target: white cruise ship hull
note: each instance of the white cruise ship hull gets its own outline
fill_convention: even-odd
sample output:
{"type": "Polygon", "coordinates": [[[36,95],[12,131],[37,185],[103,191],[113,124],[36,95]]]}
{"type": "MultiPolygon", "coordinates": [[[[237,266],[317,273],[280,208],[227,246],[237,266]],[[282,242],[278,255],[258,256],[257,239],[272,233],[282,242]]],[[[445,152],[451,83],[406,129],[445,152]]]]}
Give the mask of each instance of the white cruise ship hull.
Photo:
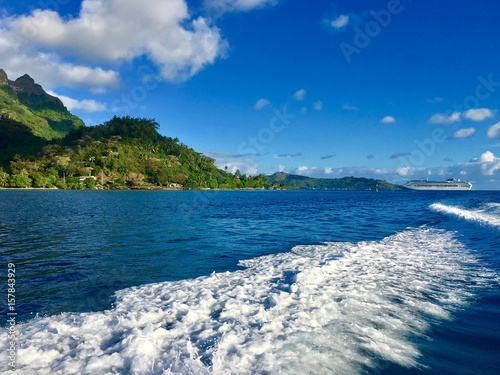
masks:
{"type": "Polygon", "coordinates": [[[410,181],[403,186],[413,190],[428,190],[451,191],[464,191],[472,189],[472,184],[466,181],[451,180],[443,181],[434,181],[417,180],[413,181],[410,181]]]}

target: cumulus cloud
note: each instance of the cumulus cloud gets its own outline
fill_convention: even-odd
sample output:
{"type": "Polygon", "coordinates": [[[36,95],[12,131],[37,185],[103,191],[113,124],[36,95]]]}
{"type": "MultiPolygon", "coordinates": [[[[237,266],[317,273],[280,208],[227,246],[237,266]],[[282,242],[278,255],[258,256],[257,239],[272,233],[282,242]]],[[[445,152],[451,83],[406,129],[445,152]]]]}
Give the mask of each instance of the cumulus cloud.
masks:
{"type": "Polygon", "coordinates": [[[497,122],[497,123],[489,127],[489,128],[487,131],[487,136],[490,138],[500,138],[500,122],[497,122]]]}
{"type": "Polygon", "coordinates": [[[322,111],[324,107],[324,105],[322,101],[317,101],[313,103],[313,106],[314,110],[318,111],[322,111]]]}
{"type": "Polygon", "coordinates": [[[306,166],[299,166],[296,170],[297,173],[302,174],[308,174],[306,173],[310,172],[310,168],[306,166]]]}
{"type": "Polygon", "coordinates": [[[334,28],[338,30],[344,28],[349,22],[349,16],[347,15],[340,15],[329,24],[334,28]]]}
{"type": "MultiPolygon", "coordinates": [[[[7,38],[7,43],[0,43],[0,64],[8,74],[12,78],[20,76],[28,72],[37,82],[47,89],[53,88],[57,86],[78,87],[83,87],[95,92],[102,92],[119,86],[120,82],[119,73],[115,70],[98,67],[91,67],[73,63],[62,62],[56,56],[43,53],[36,53],[30,54],[19,45],[15,43],[11,39],[7,38]]],[[[5,31],[0,28],[0,41],[5,31]]]]}
{"type": "Polygon", "coordinates": [[[481,155],[479,159],[479,162],[483,164],[481,164],[481,168],[484,174],[489,176],[494,175],[497,170],[500,170],[500,158],[496,157],[491,151],[487,151],[481,155]]]}
{"type": "Polygon", "coordinates": [[[106,104],[91,99],[77,100],[63,95],[59,95],[49,90],[47,91],[50,95],[58,97],[63,103],[69,111],[77,110],[81,110],[87,113],[90,113],[106,111],[108,110],[106,104]]]}
{"type": "MultiPolygon", "coordinates": [[[[44,71],[49,72],[54,68],[65,73],[67,80],[76,84],[86,82],[81,72],[75,70],[88,70],[92,73],[107,73],[107,86],[117,83],[117,73],[103,69],[102,64],[118,64],[131,61],[140,57],[146,57],[156,66],[162,78],[168,81],[180,81],[188,79],[203,69],[206,65],[214,63],[216,59],[224,55],[227,44],[221,37],[219,29],[209,24],[203,17],[191,18],[185,0],[172,0],[168,1],[146,0],[138,2],[123,0],[83,0],[79,14],[73,18],[64,18],[54,11],[48,10],[34,10],[31,14],[3,18],[1,23],[0,40],[10,40],[9,50],[16,53],[9,55],[0,52],[0,64],[7,68],[14,68],[18,62],[25,68],[34,63],[41,64],[43,60],[49,61],[44,71]],[[80,61],[79,65],[67,61],[80,61]]],[[[24,70],[32,72],[32,68],[24,70]]]]}
{"type": "Polygon", "coordinates": [[[406,167],[401,167],[397,168],[396,173],[401,176],[407,176],[413,173],[414,172],[413,168],[405,166],[406,167]]]}
{"type": "Polygon", "coordinates": [[[472,127],[470,128],[465,128],[457,130],[453,135],[452,138],[456,139],[459,138],[468,138],[472,136],[475,132],[476,131],[474,127],[473,129],[472,127]]]}
{"type": "Polygon", "coordinates": [[[381,119],[380,118],[380,123],[387,124],[391,124],[396,123],[396,119],[392,116],[386,116],[381,119]]]}
{"type": "Polygon", "coordinates": [[[439,113],[432,116],[431,117],[428,121],[428,122],[432,124],[436,124],[449,125],[454,123],[460,121],[461,117],[461,116],[460,112],[454,112],[449,115],[439,113]]]}
{"type": "Polygon", "coordinates": [[[330,167],[325,167],[324,169],[324,173],[328,175],[333,173],[333,169],[330,167]]]}
{"type": "Polygon", "coordinates": [[[494,154],[490,151],[486,151],[480,156],[479,161],[482,162],[486,162],[486,163],[490,162],[494,162],[495,158],[494,154]]]}
{"type": "Polygon", "coordinates": [[[301,89],[297,91],[292,95],[293,99],[297,101],[301,101],[304,100],[306,94],[306,90],[305,89],[301,89]]]}
{"type": "Polygon", "coordinates": [[[269,100],[264,98],[260,98],[254,105],[254,107],[256,110],[260,110],[271,104],[269,100]]]}
{"type": "Polygon", "coordinates": [[[486,108],[480,108],[476,109],[470,109],[464,112],[463,116],[467,119],[478,122],[482,121],[486,119],[494,117],[495,112],[490,109],[486,108]]]}

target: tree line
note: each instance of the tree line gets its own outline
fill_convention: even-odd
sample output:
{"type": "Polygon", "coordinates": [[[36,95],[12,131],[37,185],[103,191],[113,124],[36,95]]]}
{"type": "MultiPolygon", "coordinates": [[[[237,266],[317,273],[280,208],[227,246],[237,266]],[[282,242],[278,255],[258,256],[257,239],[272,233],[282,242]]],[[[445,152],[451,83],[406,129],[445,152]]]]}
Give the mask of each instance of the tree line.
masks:
{"type": "MultiPolygon", "coordinates": [[[[3,145],[4,156],[0,161],[0,187],[25,188],[98,189],[148,189],[161,188],[188,189],[224,189],[263,188],[267,186],[267,175],[248,176],[237,171],[233,174],[219,169],[214,164],[215,160],[194,150],[183,144],[176,138],[167,137],[158,133],[159,124],[153,119],[114,116],[111,120],[100,125],[89,127],[80,127],[71,131],[63,139],[40,142],[34,148],[32,139],[24,143],[18,138],[26,135],[19,131],[19,127],[9,126],[17,133],[5,134],[4,139],[10,139],[9,144],[3,145]]],[[[2,126],[4,133],[8,127],[2,126]]]]}

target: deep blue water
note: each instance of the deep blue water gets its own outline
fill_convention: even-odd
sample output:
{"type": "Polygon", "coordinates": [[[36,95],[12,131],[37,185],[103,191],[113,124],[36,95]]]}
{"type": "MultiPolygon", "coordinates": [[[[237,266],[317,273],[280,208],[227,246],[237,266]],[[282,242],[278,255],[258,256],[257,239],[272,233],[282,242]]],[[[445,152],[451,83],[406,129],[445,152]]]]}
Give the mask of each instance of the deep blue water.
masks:
{"type": "MultiPolygon", "coordinates": [[[[423,306],[409,312],[419,317],[419,322],[401,318],[401,324],[412,329],[398,331],[394,337],[402,336],[417,349],[413,364],[393,357],[394,353],[406,353],[392,341],[375,342],[374,336],[359,338],[349,329],[348,341],[360,341],[355,354],[370,359],[352,368],[343,369],[315,357],[314,350],[310,356],[318,366],[314,373],[349,373],[419,374],[423,373],[500,374],[500,290],[498,282],[500,271],[500,192],[440,192],[254,191],[159,192],[131,191],[120,192],[76,191],[0,190],[0,259],[5,277],[8,262],[16,265],[16,310],[21,331],[19,342],[27,348],[34,339],[32,333],[42,316],[49,323],[62,313],[72,313],[73,320],[87,312],[97,313],[115,308],[115,292],[134,286],[170,281],[172,286],[187,293],[184,282],[217,273],[230,279],[249,267],[242,260],[271,259],[272,265],[261,274],[270,273],[288,261],[293,248],[300,252],[325,243],[373,244],[378,249],[403,253],[407,250],[391,237],[402,233],[409,236],[409,251],[423,251],[436,245],[436,252],[447,246],[443,236],[450,236],[451,246],[445,250],[457,264],[426,264],[424,269],[437,281],[435,293],[431,290],[418,297],[423,306]],[[441,307],[449,314],[445,317],[431,312],[441,307]],[[428,240],[422,228],[431,230],[428,240]],[[434,310],[423,311],[432,304],[434,310]]],[[[380,288],[384,288],[384,277],[411,260],[397,260],[387,272],[374,274],[371,265],[377,258],[355,269],[361,273],[350,272],[349,279],[363,283],[366,272],[380,288]]],[[[125,361],[116,365],[116,373],[164,373],[159,370],[125,361]]],[[[210,347],[199,344],[197,348],[203,368],[218,374],[210,347]]],[[[178,359],[167,366],[170,357],[165,354],[162,363],[174,373],[198,373],[178,359]]],[[[307,274],[301,269],[283,272],[283,283],[291,286],[307,274]]],[[[409,288],[416,283],[427,282],[398,271],[395,277],[409,288]]],[[[406,291],[392,297],[389,302],[411,310],[415,302],[405,305],[406,291]]],[[[33,363],[19,364],[20,373],[41,373],[33,363]]],[[[274,373],[272,368],[248,364],[250,373],[274,373]]],[[[224,307],[211,312],[215,328],[221,323],[217,314],[224,314],[224,307]]],[[[275,368],[283,373],[300,373],[299,366],[283,367],[275,368]]],[[[329,255],[324,262],[318,264],[318,273],[326,263],[336,266],[336,256],[329,255]]],[[[329,322],[319,335],[340,333],[329,322]]],[[[267,300],[251,300],[253,306],[263,305],[267,311],[267,300]]],[[[264,340],[289,340],[285,333],[264,340]]],[[[253,337],[250,323],[245,327],[246,337],[253,337]]],[[[327,285],[329,279],[323,275],[317,286],[327,285]]],[[[344,249],[338,256],[342,262],[350,250],[344,249]]],[[[2,282],[2,296],[6,296],[7,283],[2,282]]],[[[56,367],[47,367],[47,373],[57,373],[56,367]]],[[[284,348],[275,357],[288,355],[284,348]]],[[[240,357],[248,354],[243,344],[240,357]]],[[[244,271],[247,278],[255,276],[249,271],[244,271]]],[[[342,354],[344,364],[350,352],[342,354]]],[[[342,358],[332,354],[324,358],[342,358]]],[[[70,367],[60,367],[65,374],[70,367]]],[[[391,310],[386,316],[398,315],[391,310]]],[[[300,327],[291,337],[304,330],[300,327]]],[[[240,373],[236,367],[229,373],[240,373]]]]}

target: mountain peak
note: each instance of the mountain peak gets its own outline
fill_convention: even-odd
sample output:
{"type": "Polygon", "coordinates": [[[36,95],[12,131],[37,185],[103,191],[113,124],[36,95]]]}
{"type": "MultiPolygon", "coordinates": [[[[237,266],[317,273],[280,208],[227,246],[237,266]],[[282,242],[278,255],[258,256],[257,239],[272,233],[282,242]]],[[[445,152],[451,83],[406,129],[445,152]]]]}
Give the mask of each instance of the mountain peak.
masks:
{"type": "Polygon", "coordinates": [[[27,74],[24,74],[24,75],[16,79],[15,83],[18,85],[35,85],[35,82],[33,78],[27,74]]]}
{"type": "Polygon", "coordinates": [[[61,104],[62,106],[62,102],[58,101],[60,100],[47,94],[41,85],[37,84],[33,78],[27,74],[25,74],[14,81],[9,81],[10,86],[17,92],[29,95],[35,94],[34,95],[42,97],[54,103],[61,104]]]}
{"type": "Polygon", "coordinates": [[[34,135],[47,139],[57,138],[65,135],[72,129],[76,127],[84,126],[83,120],[71,114],[59,98],[48,94],[41,85],[37,84],[33,78],[27,74],[22,75],[14,81],[8,79],[6,72],[0,68],[0,113],[2,117],[21,123],[28,127],[34,135]]]}

